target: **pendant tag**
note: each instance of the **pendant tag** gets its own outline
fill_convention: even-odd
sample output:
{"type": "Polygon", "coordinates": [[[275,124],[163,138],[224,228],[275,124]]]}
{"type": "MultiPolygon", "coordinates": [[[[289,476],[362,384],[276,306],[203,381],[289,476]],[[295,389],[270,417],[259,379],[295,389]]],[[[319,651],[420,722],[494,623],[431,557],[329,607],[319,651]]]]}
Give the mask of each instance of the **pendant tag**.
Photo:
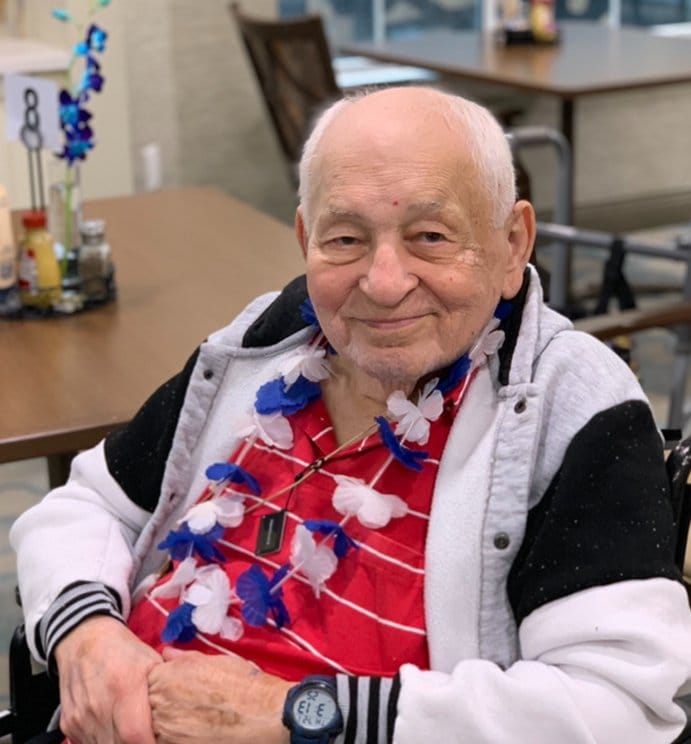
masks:
{"type": "Polygon", "coordinates": [[[285,509],[263,516],[260,521],[259,531],[255,549],[255,555],[260,556],[274,553],[280,551],[283,541],[286,519],[286,510],[285,509]]]}

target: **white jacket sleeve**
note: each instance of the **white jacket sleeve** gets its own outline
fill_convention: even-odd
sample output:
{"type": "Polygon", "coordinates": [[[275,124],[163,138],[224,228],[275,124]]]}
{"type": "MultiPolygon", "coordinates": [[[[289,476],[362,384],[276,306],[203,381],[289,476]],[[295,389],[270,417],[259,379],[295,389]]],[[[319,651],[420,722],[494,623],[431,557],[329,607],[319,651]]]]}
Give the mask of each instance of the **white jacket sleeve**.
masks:
{"type": "Polygon", "coordinates": [[[111,588],[119,596],[124,617],[129,613],[129,583],[134,569],[132,547],[137,535],[151,515],[129,499],[107,470],[102,444],[75,457],[67,484],[52,491],[38,504],[20,516],[10,530],[10,542],[17,554],[18,576],[29,645],[35,657],[43,658],[35,644],[35,632],[38,622],[63,589],[76,581],[99,582],[111,588]]]}
{"type": "Polygon", "coordinates": [[[684,588],[673,580],[658,578],[629,581],[588,589],[551,602],[533,611],[519,627],[521,659],[505,671],[487,660],[460,661],[451,674],[421,670],[409,664],[401,668],[401,688],[394,734],[394,744],[418,744],[423,741],[456,742],[467,744],[621,744],[668,744],[680,733],[686,720],[683,712],[672,700],[691,676],[691,616],[684,588]]]}

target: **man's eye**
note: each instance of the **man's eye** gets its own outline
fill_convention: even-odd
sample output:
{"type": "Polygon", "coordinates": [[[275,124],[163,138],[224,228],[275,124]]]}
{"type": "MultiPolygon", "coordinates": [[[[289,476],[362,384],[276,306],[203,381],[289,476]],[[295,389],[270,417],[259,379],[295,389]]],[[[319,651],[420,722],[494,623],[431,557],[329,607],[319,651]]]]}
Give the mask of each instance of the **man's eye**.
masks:
{"type": "Polygon", "coordinates": [[[329,242],[338,246],[347,247],[356,245],[359,242],[357,238],[353,236],[339,236],[335,238],[331,238],[329,242]]]}
{"type": "Polygon", "coordinates": [[[442,233],[433,231],[426,231],[421,233],[419,237],[425,242],[432,243],[441,242],[445,240],[445,237],[442,233]]]}

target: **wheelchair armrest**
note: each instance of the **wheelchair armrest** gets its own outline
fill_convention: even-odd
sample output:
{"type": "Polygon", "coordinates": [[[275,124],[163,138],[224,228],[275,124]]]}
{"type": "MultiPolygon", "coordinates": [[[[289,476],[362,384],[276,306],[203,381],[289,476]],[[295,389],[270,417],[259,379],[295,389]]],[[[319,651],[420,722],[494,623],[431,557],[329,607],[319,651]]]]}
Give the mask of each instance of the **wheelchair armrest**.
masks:
{"type": "Polygon", "coordinates": [[[10,643],[9,660],[10,686],[10,710],[0,713],[0,736],[11,734],[13,744],[19,744],[46,730],[52,716],[59,703],[59,688],[57,678],[49,676],[46,672],[34,673],[31,657],[26,637],[24,626],[20,625],[15,629],[10,643]]]}

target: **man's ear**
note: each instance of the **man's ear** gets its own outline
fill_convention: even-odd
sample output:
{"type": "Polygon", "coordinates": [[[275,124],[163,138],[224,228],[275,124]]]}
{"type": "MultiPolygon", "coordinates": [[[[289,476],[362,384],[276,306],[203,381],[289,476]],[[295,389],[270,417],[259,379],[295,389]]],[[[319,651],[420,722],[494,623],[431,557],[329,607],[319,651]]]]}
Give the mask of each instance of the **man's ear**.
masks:
{"type": "Polygon", "coordinates": [[[532,254],[536,233],[536,222],[534,209],[528,201],[518,200],[514,206],[511,214],[507,221],[506,236],[509,254],[501,296],[505,299],[511,299],[518,293],[522,285],[524,270],[532,254]]]}
{"type": "Polygon", "coordinates": [[[307,258],[308,235],[301,210],[298,206],[295,216],[295,233],[302,252],[303,258],[307,258]]]}

